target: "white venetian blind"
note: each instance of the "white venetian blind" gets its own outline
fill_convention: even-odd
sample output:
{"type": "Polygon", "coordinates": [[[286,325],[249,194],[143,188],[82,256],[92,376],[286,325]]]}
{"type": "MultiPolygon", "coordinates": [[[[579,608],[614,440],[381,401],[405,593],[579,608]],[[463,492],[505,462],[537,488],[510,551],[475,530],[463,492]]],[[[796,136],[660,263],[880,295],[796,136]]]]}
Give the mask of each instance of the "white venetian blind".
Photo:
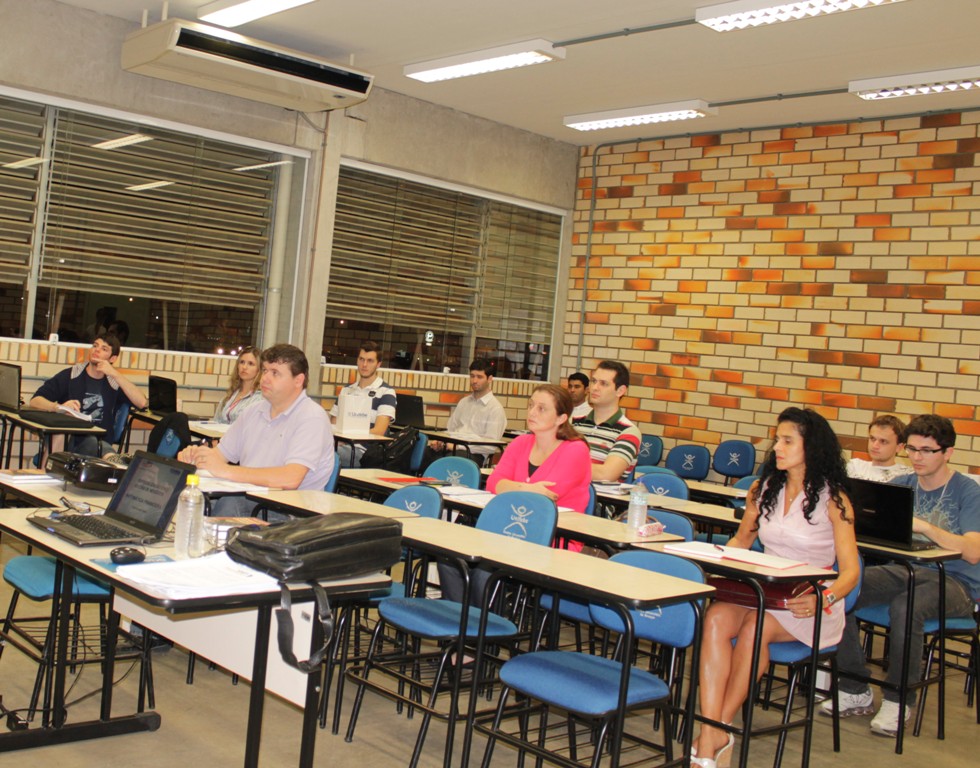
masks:
{"type": "Polygon", "coordinates": [[[467,333],[472,329],[478,284],[482,211],[478,200],[462,194],[352,168],[341,167],[327,311],[336,317],[415,328],[437,328],[452,333],[467,333]]]}
{"type": "Polygon", "coordinates": [[[24,284],[28,272],[35,225],[41,165],[12,168],[2,166],[34,158],[40,158],[42,153],[45,121],[44,107],[0,98],[0,283],[24,284]]]}
{"type": "Polygon", "coordinates": [[[271,153],[182,134],[156,132],[100,117],[61,111],[57,116],[40,279],[41,286],[247,308],[256,306],[261,299],[271,230],[276,168],[236,173],[235,168],[274,161],[279,158],[271,153]],[[152,135],[152,140],[115,149],[94,148],[93,144],[137,133],[152,135]],[[155,181],[173,182],[161,188],[138,192],[126,188],[155,181]]]}

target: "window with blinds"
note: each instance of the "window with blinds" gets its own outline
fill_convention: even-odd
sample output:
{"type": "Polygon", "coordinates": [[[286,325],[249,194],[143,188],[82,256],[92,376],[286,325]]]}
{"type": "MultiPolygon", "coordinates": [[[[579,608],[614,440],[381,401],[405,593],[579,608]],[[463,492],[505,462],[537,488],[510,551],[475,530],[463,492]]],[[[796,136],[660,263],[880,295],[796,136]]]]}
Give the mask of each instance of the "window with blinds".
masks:
{"type": "Polygon", "coordinates": [[[547,349],[551,341],[562,220],[560,216],[345,165],[341,168],[324,337],[324,356],[332,362],[354,363],[359,343],[367,338],[380,342],[387,352],[386,364],[415,369],[464,371],[475,356],[497,360],[499,376],[540,377],[545,373],[547,349]]]}
{"type": "Polygon", "coordinates": [[[257,336],[266,283],[279,167],[284,157],[274,152],[50,106],[0,99],[0,285],[0,320],[6,335],[59,333],[65,341],[86,341],[113,320],[122,321],[121,339],[130,346],[214,352],[252,343],[257,336]],[[34,316],[14,321],[13,312],[34,306],[34,316]]]}

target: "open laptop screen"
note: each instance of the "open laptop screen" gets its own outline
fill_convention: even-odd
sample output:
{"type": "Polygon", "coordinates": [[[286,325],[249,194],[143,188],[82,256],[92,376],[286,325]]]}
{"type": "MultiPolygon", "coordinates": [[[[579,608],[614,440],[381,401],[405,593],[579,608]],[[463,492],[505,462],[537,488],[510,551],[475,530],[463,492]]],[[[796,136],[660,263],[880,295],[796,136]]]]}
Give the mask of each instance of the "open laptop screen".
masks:
{"type": "Polygon", "coordinates": [[[106,514],[110,518],[122,521],[141,529],[163,533],[168,525],[176,507],[177,498],[185,486],[187,476],[195,470],[192,465],[140,451],[134,457],[127,471],[115,492],[106,514]]]}
{"type": "Polygon", "coordinates": [[[14,413],[19,412],[21,388],[21,369],[18,365],[7,363],[0,363],[0,409],[14,413]]]}
{"type": "Polygon", "coordinates": [[[148,378],[148,404],[151,412],[163,414],[169,414],[177,411],[177,384],[175,380],[150,374],[148,378]]]}

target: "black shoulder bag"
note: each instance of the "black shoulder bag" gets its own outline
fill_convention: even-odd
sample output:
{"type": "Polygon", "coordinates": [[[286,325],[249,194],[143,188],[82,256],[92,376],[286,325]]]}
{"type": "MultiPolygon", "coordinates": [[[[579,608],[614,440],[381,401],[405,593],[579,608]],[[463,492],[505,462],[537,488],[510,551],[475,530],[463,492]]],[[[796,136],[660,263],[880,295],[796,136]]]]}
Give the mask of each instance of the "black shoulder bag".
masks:
{"type": "Polygon", "coordinates": [[[279,581],[281,593],[280,607],[276,611],[280,654],[286,663],[307,674],[317,671],[328,651],[333,632],[333,617],[326,592],[318,582],[356,577],[385,570],[398,561],[401,555],[401,524],[395,520],[359,513],[342,512],[296,520],[283,524],[256,530],[235,529],[228,543],[226,552],[233,560],[273,576],[279,581]],[[323,646],[306,661],[298,661],[293,650],[290,582],[307,582],[312,588],[317,611],[324,633],[323,646]]]}

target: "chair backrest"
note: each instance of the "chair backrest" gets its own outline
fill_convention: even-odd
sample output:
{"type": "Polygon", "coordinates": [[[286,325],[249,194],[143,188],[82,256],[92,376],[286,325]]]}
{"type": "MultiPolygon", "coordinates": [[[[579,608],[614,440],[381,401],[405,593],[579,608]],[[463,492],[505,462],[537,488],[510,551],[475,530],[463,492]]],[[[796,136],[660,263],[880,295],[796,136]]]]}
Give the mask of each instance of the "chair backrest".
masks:
{"type": "Polygon", "coordinates": [[[524,491],[512,491],[499,494],[489,501],[478,517],[475,527],[480,530],[488,531],[548,546],[552,545],[557,523],[557,507],[551,499],[543,495],[524,491]]]}
{"type": "Polygon", "coordinates": [[[677,473],[673,470],[665,467],[643,464],[645,465],[637,465],[634,470],[635,477],[638,478],[648,474],[664,474],[677,476],[677,473]]]}
{"type": "Polygon", "coordinates": [[[715,450],[712,461],[712,469],[719,474],[723,475],[727,479],[744,477],[752,474],[756,461],[756,452],[752,444],[744,440],[733,439],[722,441],[715,450]]]}
{"type": "Polygon", "coordinates": [[[385,506],[409,511],[424,517],[437,519],[441,517],[442,509],[442,496],[435,487],[423,485],[413,485],[397,489],[384,502],[385,506]]]}
{"type": "Polygon", "coordinates": [[[665,462],[666,466],[683,478],[702,480],[707,476],[710,465],[710,453],[704,446],[691,444],[675,445],[668,453],[665,462]]]}
{"type": "Polygon", "coordinates": [[[589,499],[585,510],[585,514],[590,515],[594,515],[596,510],[596,500],[597,502],[595,486],[590,483],[589,486],[589,499]]]}
{"type": "Polygon", "coordinates": [[[665,533],[681,536],[686,541],[692,541],[694,537],[694,525],[690,518],[680,513],[659,509],[652,513],[656,520],[663,524],[665,533]]]}
{"type": "Polygon", "coordinates": [[[113,431],[108,442],[117,446],[120,451],[124,448],[122,445],[128,423],[131,406],[130,402],[123,402],[117,409],[113,425],[113,431]]]}
{"type": "Polygon", "coordinates": [[[637,458],[638,464],[649,465],[655,465],[659,464],[663,455],[663,450],[664,446],[663,441],[659,436],[643,434],[641,437],[641,443],[637,458]]]}
{"type": "Polygon", "coordinates": [[[480,468],[473,460],[459,456],[448,456],[437,459],[427,467],[424,474],[441,481],[476,489],[480,488],[480,468]]]}
{"type": "MultiPolygon", "coordinates": [[[[631,610],[636,637],[677,648],[688,647],[693,641],[697,624],[695,608],[689,603],[681,603],[676,605],[664,606],[649,610],[631,610]]],[[[611,561],[701,583],[705,581],[704,573],[696,563],[672,554],[647,550],[631,550],[612,555],[611,561]]],[[[617,612],[607,607],[593,603],[590,609],[593,621],[604,628],[617,632],[623,632],[623,623],[617,612]]]]}
{"type": "Polygon", "coordinates": [[[733,484],[733,488],[748,490],[751,486],[759,477],[758,475],[750,474],[736,480],[733,484]]]}
{"type": "Polygon", "coordinates": [[[409,473],[418,476],[421,470],[421,466],[428,442],[428,437],[421,433],[419,433],[409,461],[409,473]]]}
{"type": "Polygon", "coordinates": [[[340,471],[341,460],[335,451],[332,471],[324,487],[324,491],[334,493],[336,489],[340,471]]]}
{"type": "Polygon", "coordinates": [[[656,495],[682,499],[686,500],[689,499],[689,490],[687,484],[684,479],[672,474],[668,474],[655,473],[645,475],[637,481],[645,486],[650,493],[656,495]]]}

